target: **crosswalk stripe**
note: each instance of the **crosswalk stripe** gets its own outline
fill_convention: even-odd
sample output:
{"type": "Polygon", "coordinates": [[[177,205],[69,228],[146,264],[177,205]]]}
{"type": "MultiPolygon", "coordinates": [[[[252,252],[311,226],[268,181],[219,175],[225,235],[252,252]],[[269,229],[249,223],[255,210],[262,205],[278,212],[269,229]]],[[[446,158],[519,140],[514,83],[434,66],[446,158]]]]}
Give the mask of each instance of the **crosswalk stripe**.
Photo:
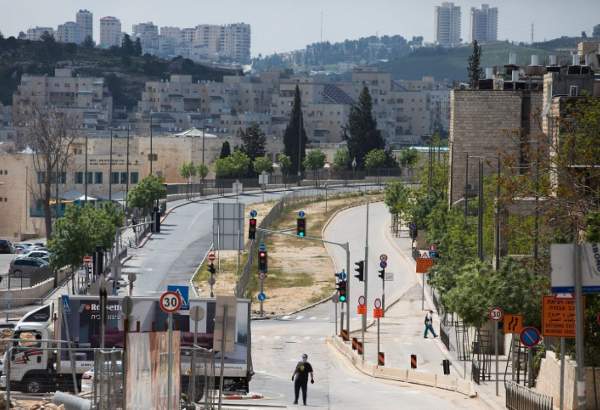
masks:
{"type": "Polygon", "coordinates": [[[282,317],[283,320],[287,320],[291,317],[288,315],[286,315],[282,317]]]}
{"type": "Polygon", "coordinates": [[[318,319],[314,316],[310,317],[310,320],[314,320],[318,319]]]}
{"type": "Polygon", "coordinates": [[[300,320],[304,318],[304,316],[298,316],[297,315],[296,320],[300,320]]]}

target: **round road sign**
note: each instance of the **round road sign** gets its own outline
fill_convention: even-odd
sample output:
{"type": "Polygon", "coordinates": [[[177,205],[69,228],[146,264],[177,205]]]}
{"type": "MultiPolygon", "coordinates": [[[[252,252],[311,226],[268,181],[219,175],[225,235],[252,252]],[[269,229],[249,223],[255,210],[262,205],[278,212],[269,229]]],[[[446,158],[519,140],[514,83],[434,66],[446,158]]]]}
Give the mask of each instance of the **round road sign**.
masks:
{"type": "Polygon", "coordinates": [[[384,269],[387,267],[387,262],[385,260],[381,260],[383,261],[380,261],[380,266],[383,270],[384,269]]]}
{"type": "Polygon", "coordinates": [[[214,251],[213,253],[212,251],[208,253],[208,259],[211,263],[212,262],[214,261],[216,257],[214,251]]]}
{"type": "Polygon", "coordinates": [[[128,280],[130,283],[134,283],[136,281],[137,277],[136,273],[132,272],[131,272],[129,273],[128,274],[128,280]]]}
{"type": "Polygon", "coordinates": [[[380,299],[378,298],[377,297],[374,301],[374,305],[376,309],[380,309],[382,305],[382,303],[380,299]]]}
{"type": "Polygon", "coordinates": [[[190,316],[193,321],[197,322],[203,319],[205,315],[205,313],[204,309],[200,306],[193,306],[190,312],[190,316]]]}
{"type": "Polygon", "coordinates": [[[504,314],[501,308],[497,307],[493,307],[495,308],[490,309],[489,314],[489,318],[492,320],[497,321],[501,321],[504,315],[504,314]]]}
{"type": "Polygon", "coordinates": [[[257,211],[255,210],[251,210],[250,215],[253,219],[254,218],[257,216],[257,211]]]}
{"type": "Polygon", "coordinates": [[[533,327],[524,327],[520,334],[520,340],[523,345],[530,348],[536,346],[541,340],[541,336],[539,330],[533,327]]]}
{"type": "Polygon", "coordinates": [[[386,254],[381,254],[380,257],[380,261],[387,261],[388,257],[386,254]]]}
{"type": "Polygon", "coordinates": [[[159,301],[160,308],[166,313],[175,313],[180,309],[182,301],[180,295],[176,292],[168,291],[161,294],[159,301]]]}
{"type": "Polygon", "coordinates": [[[266,273],[264,272],[260,272],[259,274],[259,278],[260,280],[264,280],[266,277],[266,273]]]}
{"type": "Polygon", "coordinates": [[[300,218],[304,218],[305,216],[305,212],[302,210],[298,212],[298,215],[300,218]]]}
{"type": "Polygon", "coordinates": [[[366,299],[363,295],[359,296],[358,300],[358,304],[361,305],[365,305],[366,303],[366,299]]]}
{"type": "Polygon", "coordinates": [[[264,292],[260,292],[257,297],[259,301],[264,301],[266,298],[266,294],[264,292]]]}

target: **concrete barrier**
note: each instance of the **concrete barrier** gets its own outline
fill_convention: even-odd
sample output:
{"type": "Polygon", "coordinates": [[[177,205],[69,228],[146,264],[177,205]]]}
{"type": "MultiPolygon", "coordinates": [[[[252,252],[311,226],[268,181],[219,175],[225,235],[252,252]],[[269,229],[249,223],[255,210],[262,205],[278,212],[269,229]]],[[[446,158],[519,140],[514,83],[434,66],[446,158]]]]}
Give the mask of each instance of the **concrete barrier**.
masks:
{"type": "Polygon", "coordinates": [[[376,366],[368,362],[363,362],[362,357],[353,351],[350,346],[346,344],[338,337],[333,337],[328,339],[328,343],[349,360],[354,366],[358,370],[371,377],[404,382],[456,392],[472,398],[477,396],[474,385],[471,381],[464,380],[454,376],[449,376],[428,372],[410,369],[393,368],[376,366]]]}

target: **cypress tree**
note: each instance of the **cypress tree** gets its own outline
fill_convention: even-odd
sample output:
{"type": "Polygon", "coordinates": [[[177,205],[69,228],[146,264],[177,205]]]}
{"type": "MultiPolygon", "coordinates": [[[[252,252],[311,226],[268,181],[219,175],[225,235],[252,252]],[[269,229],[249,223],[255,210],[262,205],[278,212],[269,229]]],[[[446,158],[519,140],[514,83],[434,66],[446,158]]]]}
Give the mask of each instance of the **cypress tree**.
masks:
{"type": "Polygon", "coordinates": [[[231,155],[231,150],[230,145],[228,141],[224,141],[222,145],[222,146],[219,158],[225,158],[231,155]]]}
{"type": "Polygon", "coordinates": [[[364,87],[359,97],[359,101],[351,109],[349,117],[348,124],[345,129],[345,139],[346,137],[351,162],[356,158],[357,167],[361,169],[364,167],[364,158],[368,152],[374,149],[385,149],[385,142],[380,132],[377,128],[377,123],[372,113],[372,100],[368,88],[364,87]]]}
{"type": "Polygon", "coordinates": [[[473,52],[468,61],[468,68],[469,84],[472,89],[476,89],[478,87],[478,83],[482,76],[482,70],[480,66],[481,52],[481,47],[476,40],[473,43],[473,52]]]}
{"type": "Polygon", "coordinates": [[[296,85],[293,107],[291,113],[290,121],[284,133],[284,152],[291,159],[290,174],[296,173],[304,160],[306,155],[307,136],[305,130],[303,122],[303,117],[301,105],[301,98],[299,86],[296,85]]]}

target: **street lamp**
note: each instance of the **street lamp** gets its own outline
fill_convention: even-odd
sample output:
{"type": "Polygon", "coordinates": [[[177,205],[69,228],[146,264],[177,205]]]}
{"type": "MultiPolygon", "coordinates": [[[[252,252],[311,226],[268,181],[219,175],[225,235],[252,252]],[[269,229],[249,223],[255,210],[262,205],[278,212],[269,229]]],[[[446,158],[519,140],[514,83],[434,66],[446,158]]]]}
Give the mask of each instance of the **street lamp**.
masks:
{"type": "Polygon", "coordinates": [[[153,173],[153,113],[151,110],[150,115],[150,175],[154,174],[153,173]]]}

